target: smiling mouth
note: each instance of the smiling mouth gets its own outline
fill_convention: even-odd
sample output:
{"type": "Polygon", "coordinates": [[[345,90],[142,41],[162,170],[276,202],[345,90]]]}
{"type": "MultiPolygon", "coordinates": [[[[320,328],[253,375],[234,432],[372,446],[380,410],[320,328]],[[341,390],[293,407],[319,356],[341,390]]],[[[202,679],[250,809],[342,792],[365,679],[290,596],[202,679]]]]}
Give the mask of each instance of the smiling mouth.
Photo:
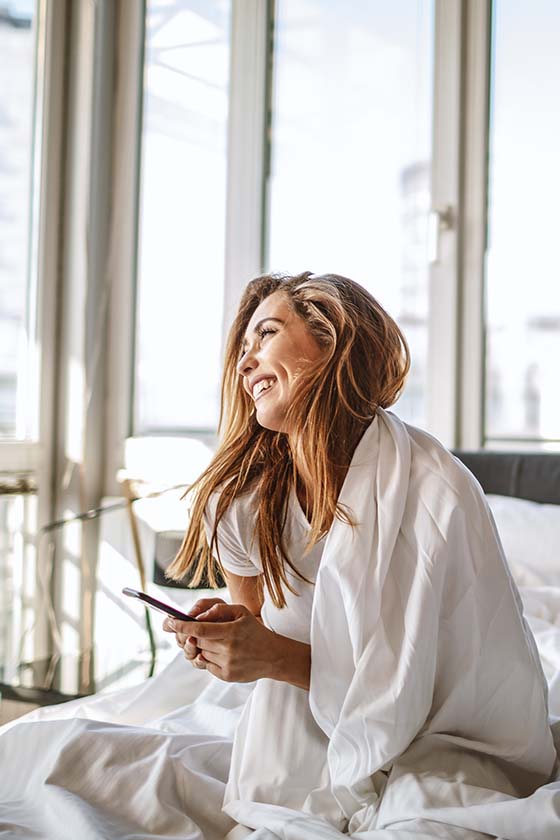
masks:
{"type": "Polygon", "coordinates": [[[276,379],[272,378],[266,378],[268,379],[263,379],[256,383],[253,389],[253,398],[255,402],[272,388],[276,382],[276,379]]]}

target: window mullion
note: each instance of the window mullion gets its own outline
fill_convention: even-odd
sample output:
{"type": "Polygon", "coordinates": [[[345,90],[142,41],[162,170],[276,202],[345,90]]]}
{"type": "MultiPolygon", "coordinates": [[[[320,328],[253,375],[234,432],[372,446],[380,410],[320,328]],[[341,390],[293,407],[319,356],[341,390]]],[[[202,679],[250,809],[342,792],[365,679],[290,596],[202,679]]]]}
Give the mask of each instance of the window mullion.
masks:
{"type": "Polygon", "coordinates": [[[143,2],[119,5],[117,13],[117,54],[118,68],[114,98],[114,143],[113,176],[111,187],[111,204],[113,208],[108,272],[110,276],[111,295],[108,334],[110,364],[107,369],[107,385],[108,395],[105,414],[105,460],[104,495],[115,495],[120,493],[116,475],[124,463],[125,442],[132,430],[135,325],[140,163],[145,23],[145,6],[143,2]]]}
{"type": "Polygon", "coordinates": [[[226,333],[235,312],[241,291],[248,280],[261,271],[265,142],[266,82],[268,17],[268,2],[233,0],[232,7],[230,83],[228,127],[228,161],[226,227],[226,249],[224,311],[224,333],[226,333]]]}
{"type": "Polygon", "coordinates": [[[464,88],[463,188],[461,268],[460,329],[461,338],[460,353],[460,367],[461,383],[459,395],[460,408],[458,445],[463,449],[478,449],[483,445],[484,386],[484,285],[487,218],[489,114],[490,54],[491,26],[491,0],[480,0],[466,5],[465,65],[464,88]]]}
{"type": "Polygon", "coordinates": [[[436,249],[430,265],[430,287],[428,359],[427,408],[428,429],[449,446],[457,445],[458,348],[457,331],[458,323],[460,204],[461,117],[462,95],[461,71],[462,67],[463,0],[436,0],[435,13],[434,84],[434,105],[432,155],[432,219],[436,228],[436,249]]]}

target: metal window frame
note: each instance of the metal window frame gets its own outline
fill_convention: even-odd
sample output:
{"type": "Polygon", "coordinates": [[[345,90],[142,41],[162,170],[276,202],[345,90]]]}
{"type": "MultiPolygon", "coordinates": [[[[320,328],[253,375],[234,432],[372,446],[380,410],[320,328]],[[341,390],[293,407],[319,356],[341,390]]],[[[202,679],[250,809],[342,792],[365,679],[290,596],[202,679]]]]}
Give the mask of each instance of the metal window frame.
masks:
{"type": "MultiPolygon", "coordinates": [[[[52,410],[54,389],[54,372],[53,355],[56,342],[56,315],[59,230],[57,214],[61,192],[60,150],[63,103],[63,84],[65,0],[58,4],[44,0],[37,0],[34,25],[35,31],[35,59],[33,138],[33,154],[32,165],[34,176],[32,201],[30,259],[28,283],[29,308],[27,319],[30,344],[34,347],[28,358],[29,367],[34,369],[36,380],[32,385],[36,392],[35,417],[28,423],[33,439],[0,441],[0,470],[5,473],[32,473],[35,480],[48,469],[49,445],[52,435],[52,410]],[[47,194],[50,209],[47,213],[47,194]]],[[[43,513],[49,508],[47,495],[42,493],[43,513]]]]}
{"type": "Polygon", "coordinates": [[[463,23],[464,13],[462,0],[436,0],[435,8],[433,126],[432,153],[431,214],[437,240],[429,270],[429,306],[427,376],[427,425],[431,432],[448,446],[455,446],[457,438],[457,397],[459,381],[459,357],[458,334],[461,215],[461,127],[463,40],[463,23]]]}
{"type": "MultiPolygon", "coordinates": [[[[41,536],[48,523],[97,504],[102,496],[104,453],[105,370],[107,365],[106,326],[108,275],[106,271],[109,240],[107,219],[111,218],[108,187],[112,174],[113,57],[114,5],[110,0],[86,0],[78,5],[66,0],[40,0],[38,7],[38,42],[42,57],[40,80],[43,99],[37,130],[40,140],[37,258],[38,367],[40,372],[39,419],[39,444],[12,447],[9,466],[14,470],[30,464],[36,472],[38,490],[37,595],[34,627],[33,659],[46,661],[53,650],[53,628],[48,617],[52,607],[60,617],[67,561],[80,566],[79,614],[77,620],[81,651],[91,651],[94,583],[98,538],[96,525],[59,530],[52,540],[41,536]],[[41,579],[49,569],[49,583],[41,579]]],[[[69,690],[88,691],[91,687],[91,657],[88,652],[77,668],[72,664],[66,673],[69,690]]]]}
{"type": "MultiPolygon", "coordinates": [[[[560,445],[560,438],[554,437],[534,436],[514,430],[510,433],[488,434],[486,410],[486,356],[488,349],[486,299],[487,295],[486,258],[488,227],[488,210],[489,176],[492,138],[491,136],[492,84],[496,58],[494,51],[497,7],[497,0],[478,0],[472,11],[478,17],[484,14],[485,20],[479,24],[480,37],[485,37],[485,54],[480,53],[480,43],[478,59],[482,62],[480,72],[485,72],[486,119],[485,128],[485,146],[475,157],[474,178],[484,169],[485,185],[484,193],[479,196],[479,230],[478,254],[475,246],[473,250],[478,258],[478,272],[474,277],[474,295],[478,295],[477,315],[480,312],[480,342],[481,346],[479,408],[480,431],[477,439],[479,448],[489,450],[558,452],[560,445]]],[[[476,241],[476,231],[471,238],[476,241]]]]}
{"type": "Polygon", "coordinates": [[[462,182],[463,186],[461,270],[460,285],[460,389],[458,395],[459,418],[457,444],[461,449],[472,450],[482,448],[484,443],[485,379],[485,267],[487,240],[488,168],[492,0],[476,0],[465,5],[464,125],[463,134],[462,182]]]}
{"type": "Polygon", "coordinates": [[[228,120],[228,165],[227,188],[225,290],[223,331],[224,337],[235,313],[240,295],[248,280],[262,271],[264,213],[264,171],[266,155],[266,130],[268,38],[270,9],[268,3],[261,0],[232,0],[231,58],[230,65],[230,100],[228,120]]]}
{"type": "Polygon", "coordinates": [[[104,496],[118,495],[120,491],[116,475],[125,463],[126,440],[132,436],[136,315],[137,267],[141,146],[141,128],[143,101],[143,75],[146,4],[142,2],[118,4],[117,55],[118,69],[114,94],[115,114],[114,176],[111,187],[111,201],[113,208],[113,225],[108,269],[112,291],[108,331],[108,345],[107,396],[105,412],[105,461],[104,496]]]}
{"type": "Polygon", "coordinates": [[[37,293],[39,364],[39,422],[40,458],[38,465],[38,528],[53,520],[55,505],[55,475],[57,424],[56,408],[58,397],[59,318],[60,314],[65,177],[64,164],[66,147],[65,130],[67,99],[67,38],[69,19],[69,8],[66,0],[59,3],[48,0],[39,0],[39,36],[44,48],[43,103],[40,173],[38,231],[38,272],[37,293]]]}
{"type": "Polygon", "coordinates": [[[428,427],[447,447],[476,449],[482,446],[484,399],[484,275],[486,236],[488,120],[489,114],[490,22],[491,0],[436,0],[436,36],[435,43],[432,205],[439,236],[439,253],[430,270],[430,310],[428,368],[428,427]]]}
{"type": "MultiPolygon", "coordinates": [[[[64,175],[66,105],[67,41],[69,5],[66,0],[37,0],[35,24],[36,30],[35,60],[36,64],[34,115],[33,160],[34,178],[32,246],[30,267],[33,332],[34,349],[33,364],[37,378],[37,416],[30,426],[35,429],[36,439],[29,441],[4,441],[0,443],[0,461],[7,493],[12,481],[18,493],[37,492],[36,514],[29,524],[31,532],[38,533],[45,524],[52,520],[55,502],[55,476],[57,423],[59,330],[62,230],[65,180],[64,175]]],[[[37,539],[35,553],[35,579],[27,581],[27,596],[34,600],[34,623],[25,648],[32,658],[47,656],[51,649],[51,638],[46,606],[41,595],[40,568],[46,561],[41,540],[37,539]]]]}

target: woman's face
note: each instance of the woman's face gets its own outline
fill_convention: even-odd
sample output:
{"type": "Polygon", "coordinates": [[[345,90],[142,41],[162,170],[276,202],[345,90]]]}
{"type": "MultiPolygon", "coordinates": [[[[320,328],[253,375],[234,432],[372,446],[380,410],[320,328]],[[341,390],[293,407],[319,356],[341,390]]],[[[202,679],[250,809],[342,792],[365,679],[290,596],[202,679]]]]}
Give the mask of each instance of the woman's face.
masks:
{"type": "Polygon", "coordinates": [[[285,293],[279,291],[272,294],[260,303],[249,322],[241,350],[242,354],[237,369],[243,380],[243,386],[255,403],[257,421],[263,427],[274,431],[287,432],[285,417],[291,402],[296,381],[310,363],[318,361],[322,352],[318,343],[309,331],[304,320],[294,312],[285,293]]]}

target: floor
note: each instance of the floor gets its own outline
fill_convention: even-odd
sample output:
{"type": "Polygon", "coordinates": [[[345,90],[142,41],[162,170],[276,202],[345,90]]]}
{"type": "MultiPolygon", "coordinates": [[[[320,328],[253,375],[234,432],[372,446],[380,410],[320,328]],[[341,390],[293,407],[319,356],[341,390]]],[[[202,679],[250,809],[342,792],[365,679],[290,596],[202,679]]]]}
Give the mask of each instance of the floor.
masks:
{"type": "Polygon", "coordinates": [[[38,707],[36,704],[9,700],[4,699],[0,699],[0,725],[17,718],[38,707]]]}

